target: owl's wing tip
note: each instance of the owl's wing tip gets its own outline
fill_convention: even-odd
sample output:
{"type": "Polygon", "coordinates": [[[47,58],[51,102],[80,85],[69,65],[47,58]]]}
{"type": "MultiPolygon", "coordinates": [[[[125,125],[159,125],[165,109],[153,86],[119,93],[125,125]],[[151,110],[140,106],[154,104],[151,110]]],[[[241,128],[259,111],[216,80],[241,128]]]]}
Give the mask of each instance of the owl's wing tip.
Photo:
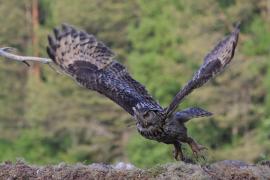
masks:
{"type": "Polygon", "coordinates": [[[234,26],[234,30],[233,33],[235,34],[239,34],[240,30],[240,27],[242,23],[242,21],[237,21],[234,26]]]}

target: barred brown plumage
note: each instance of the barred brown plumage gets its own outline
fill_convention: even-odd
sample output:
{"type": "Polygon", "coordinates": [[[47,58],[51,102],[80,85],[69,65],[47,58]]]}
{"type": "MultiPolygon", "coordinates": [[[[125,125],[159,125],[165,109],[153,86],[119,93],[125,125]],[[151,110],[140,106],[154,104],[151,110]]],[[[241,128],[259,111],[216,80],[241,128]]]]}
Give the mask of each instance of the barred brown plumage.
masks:
{"type": "Polygon", "coordinates": [[[235,29],[231,34],[231,35],[225,38],[217,44],[213,50],[209,53],[208,53],[204,59],[204,62],[198,70],[194,75],[192,79],[188,82],[186,86],[184,86],[182,90],[177,93],[172,102],[169,106],[166,111],[166,114],[169,115],[176,109],[178,105],[183,99],[185,97],[195,89],[200,87],[212,78],[217,74],[225,69],[228,63],[229,64],[233,57],[238,40],[239,32],[239,27],[240,23],[238,23],[235,29]]]}
{"type": "MultiPolygon", "coordinates": [[[[238,39],[239,29],[237,26],[234,32],[219,43],[215,47],[205,58],[204,62],[188,83],[176,95],[170,105],[166,108],[162,108],[149,94],[144,86],[131,77],[125,67],[115,60],[114,53],[106,46],[92,35],[68,25],[62,25],[62,28],[55,28],[53,36],[48,36],[49,45],[47,48],[48,55],[57,66],[81,85],[87,88],[98,92],[108,97],[119,105],[134,117],[138,131],[141,135],[148,139],[154,140],[168,144],[173,144],[175,149],[174,154],[175,159],[184,159],[181,147],[182,143],[188,143],[196,156],[205,148],[194,141],[187,133],[187,129],[184,123],[193,118],[208,116],[213,114],[200,108],[189,108],[176,113],[175,111],[178,105],[183,99],[195,89],[203,85],[218,73],[224,70],[233,58],[238,39]]],[[[9,48],[1,48],[0,55],[11,59],[23,62],[28,60],[46,63],[51,63],[50,59],[34,57],[28,57],[15,55],[8,52],[9,48]]]]}
{"type": "Polygon", "coordinates": [[[79,83],[89,89],[95,90],[111,99],[121,106],[132,115],[134,114],[133,109],[139,102],[144,102],[146,107],[152,109],[161,111],[162,110],[161,106],[152,99],[143,86],[133,79],[128,73],[125,67],[113,59],[115,54],[101,42],[97,41],[93,35],[91,35],[67,25],[63,25],[61,29],[54,29],[54,37],[49,35],[49,45],[47,49],[49,55],[60,68],[66,73],[72,76],[79,83]]]}

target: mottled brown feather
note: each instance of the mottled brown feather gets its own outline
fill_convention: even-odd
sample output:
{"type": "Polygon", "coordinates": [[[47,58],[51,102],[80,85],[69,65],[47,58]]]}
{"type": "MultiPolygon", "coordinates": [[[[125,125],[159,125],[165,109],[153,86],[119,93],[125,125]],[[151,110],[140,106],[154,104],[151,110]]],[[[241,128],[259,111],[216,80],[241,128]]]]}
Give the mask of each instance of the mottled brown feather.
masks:
{"type": "Polygon", "coordinates": [[[200,87],[203,85],[213,77],[217,74],[225,69],[226,65],[230,63],[234,55],[234,52],[238,41],[239,31],[239,27],[236,27],[234,31],[227,37],[226,37],[215,46],[213,50],[209,53],[208,53],[204,59],[204,62],[200,67],[193,77],[177,94],[174,98],[170,105],[168,107],[166,111],[167,116],[171,116],[169,115],[174,112],[180,102],[189,94],[195,89],[200,87]]]}
{"type": "Polygon", "coordinates": [[[87,88],[98,92],[110,98],[132,115],[134,115],[134,109],[140,109],[148,110],[163,111],[162,107],[147,93],[145,87],[131,77],[128,73],[125,67],[118,62],[114,60],[114,53],[101,42],[97,41],[95,37],[91,35],[67,25],[63,25],[62,28],[55,28],[54,32],[54,36],[48,36],[49,45],[47,49],[48,54],[53,61],[57,65],[66,73],[73,77],[78,83],[87,88]]]}

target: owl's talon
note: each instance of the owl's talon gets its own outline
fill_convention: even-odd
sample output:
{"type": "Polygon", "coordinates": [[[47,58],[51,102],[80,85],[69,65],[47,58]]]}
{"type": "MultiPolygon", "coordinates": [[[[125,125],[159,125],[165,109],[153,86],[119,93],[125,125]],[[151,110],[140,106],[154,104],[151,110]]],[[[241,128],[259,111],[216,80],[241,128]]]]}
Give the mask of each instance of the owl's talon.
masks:
{"type": "Polygon", "coordinates": [[[182,150],[181,145],[180,143],[175,143],[174,146],[174,150],[173,155],[174,153],[174,158],[178,161],[185,159],[184,158],[182,150]]]}
{"type": "Polygon", "coordinates": [[[196,141],[191,138],[188,138],[187,144],[188,143],[193,153],[197,160],[199,157],[203,157],[204,160],[206,158],[202,155],[202,151],[207,150],[207,148],[202,145],[198,144],[196,141]]]}
{"type": "Polygon", "coordinates": [[[177,161],[178,159],[178,150],[175,148],[173,151],[174,157],[177,161]]]}

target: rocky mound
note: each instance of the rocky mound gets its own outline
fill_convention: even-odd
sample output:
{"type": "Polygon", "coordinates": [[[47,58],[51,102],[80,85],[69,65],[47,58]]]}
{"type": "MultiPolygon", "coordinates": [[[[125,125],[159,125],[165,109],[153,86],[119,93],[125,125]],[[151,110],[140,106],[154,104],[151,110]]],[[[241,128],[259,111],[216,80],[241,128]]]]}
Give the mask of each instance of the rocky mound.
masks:
{"type": "Polygon", "coordinates": [[[58,165],[39,166],[31,165],[21,161],[17,161],[16,163],[6,162],[0,164],[0,179],[63,179],[67,180],[72,179],[78,180],[83,179],[153,179],[151,178],[160,179],[231,179],[270,179],[270,161],[265,161],[255,165],[244,163],[246,162],[231,160],[226,160],[207,165],[198,165],[181,162],[162,165],[149,169],[139,169],[130,164],[120,163],[114,165],[98,164],[82,165],[84,164],[69,165],[62,163],[58,165]]]}

